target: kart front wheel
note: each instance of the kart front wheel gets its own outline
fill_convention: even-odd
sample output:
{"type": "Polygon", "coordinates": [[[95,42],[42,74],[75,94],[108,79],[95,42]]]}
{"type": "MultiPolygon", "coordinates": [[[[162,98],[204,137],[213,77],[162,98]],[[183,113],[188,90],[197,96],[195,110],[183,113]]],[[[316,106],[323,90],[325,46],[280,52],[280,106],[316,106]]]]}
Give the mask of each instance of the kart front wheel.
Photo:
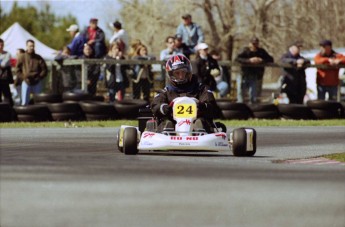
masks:
{"type": "Polygon", "coordinates": [[[138,153],[137,142],[137,129],[133,127],[127,127],[129,128],[125,128],[123,136],[123,150],[124,154],[129,155],[135,155],[138,153]]]}
{"type": "Polygon", "coordinates": [[[248,129],[248,133],[245,128],[238,128],[233,131],[233,136],[232,151],[235,157],[236,156],[253,156],[256,152],[256,131],[253,129],[248,129]]]}

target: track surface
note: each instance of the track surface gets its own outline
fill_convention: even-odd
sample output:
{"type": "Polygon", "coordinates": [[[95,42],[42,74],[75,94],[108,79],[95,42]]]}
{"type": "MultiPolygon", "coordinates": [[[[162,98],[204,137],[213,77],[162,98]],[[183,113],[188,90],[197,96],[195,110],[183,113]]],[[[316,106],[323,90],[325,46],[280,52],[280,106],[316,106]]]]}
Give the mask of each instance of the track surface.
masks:
{"type": "Polygon", "coordinates": [[[130,226],[282,226],[345,227],[345,165],[314,165],[274,163],[275,160],[295,159],[316,156],[329,153],[345,152],[345,127],[268,127],[258,129],[258,150],[255,157],[234,157],[228,153],[141,153],[136,156],[126,156],[116,150],[115,135],[117,129],[111,128],[20,129],[0,129],[1,166],[0,171],[0,226],[130,226]]]}

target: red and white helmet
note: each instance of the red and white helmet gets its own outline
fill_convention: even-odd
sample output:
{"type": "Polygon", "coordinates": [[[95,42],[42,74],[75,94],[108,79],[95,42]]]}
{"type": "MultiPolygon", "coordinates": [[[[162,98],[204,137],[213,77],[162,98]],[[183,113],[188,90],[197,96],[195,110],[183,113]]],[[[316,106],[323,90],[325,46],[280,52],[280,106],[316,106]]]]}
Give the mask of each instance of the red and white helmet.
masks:
{"type": "Polygon", "coordinates": [[[168,73],[169,82],[174,86],[176,86],[188,83],[191,80],[192,76],[192,66],[189,60],[185,55],[181,54],[177,54],[170,57],[166,64],[166,70],[168,73]],[[179,71],[184,71],[186,72],[184,78],[177,78],[174,72],[179,71]]]}

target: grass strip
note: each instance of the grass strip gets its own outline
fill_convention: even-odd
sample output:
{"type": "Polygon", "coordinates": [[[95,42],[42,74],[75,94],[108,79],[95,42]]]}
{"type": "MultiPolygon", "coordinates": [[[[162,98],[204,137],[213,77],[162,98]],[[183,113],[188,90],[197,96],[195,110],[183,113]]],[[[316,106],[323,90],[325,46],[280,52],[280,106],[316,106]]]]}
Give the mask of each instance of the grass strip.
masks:
{"type": "Polygon", "coordinates": [[[331,154],[323,156],[324,157],[328,159],[335,160],[341,162],[345,162],[345,152],[343,153],[341,153],[331,154]]]}

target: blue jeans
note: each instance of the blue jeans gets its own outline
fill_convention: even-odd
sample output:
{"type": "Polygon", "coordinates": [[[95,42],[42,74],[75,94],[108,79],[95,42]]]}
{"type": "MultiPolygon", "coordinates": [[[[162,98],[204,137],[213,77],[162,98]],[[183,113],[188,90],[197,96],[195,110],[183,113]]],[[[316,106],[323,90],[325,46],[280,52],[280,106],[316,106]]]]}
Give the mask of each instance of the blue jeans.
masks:
{"type": "Polygon", "coordinates": [[[330,100],[337,100],[337,94],[338,90],[337,86],[327,86],[317,85],[318,97],[319,100],[325,100],[325,94],[328,93],[329,99],[330,100]]]}
{"type": "Polygon", "coordinates": [[[116,83],[116,84],[114,88],[110,88],[108,89],[109,95],[109,100],[110,102],[114,102],[115,100],[116,93],[119,91],[121,91],[121,96],[122,96],[121,98],[123,99],[125,95],[125,86],[123,82],[120,82],[116,83]]]}
{"type": "Polygon", "coordinates": [[[236,79],[237,81],[237,102],[243,102],[243,97],[244,93],[248,91],[248,94],[250,99],[250,103],[256,103],[257,101],[257,79],[253,77],[248,78],[244,77],[244,78],[240,75],[238,75],[236,79]]]}
{"type": "Polygon", "coordinates": [[[221,97],[227,96],[226,95],[228,91],[228,84],[224,81],[220,81],[217,85],[217,90],[218,90],[221,97]]]}
{"type": "Polygon", "coordinates": [[[41,80],[38,84],[34,85],[29,85],[23,80],[22,84],[21,85],[22,89],[21,94],[21,105],[28,105],[30,100],[30,94],[37,94],[41,93],[42,89],[42,85],[41,80]]]}

